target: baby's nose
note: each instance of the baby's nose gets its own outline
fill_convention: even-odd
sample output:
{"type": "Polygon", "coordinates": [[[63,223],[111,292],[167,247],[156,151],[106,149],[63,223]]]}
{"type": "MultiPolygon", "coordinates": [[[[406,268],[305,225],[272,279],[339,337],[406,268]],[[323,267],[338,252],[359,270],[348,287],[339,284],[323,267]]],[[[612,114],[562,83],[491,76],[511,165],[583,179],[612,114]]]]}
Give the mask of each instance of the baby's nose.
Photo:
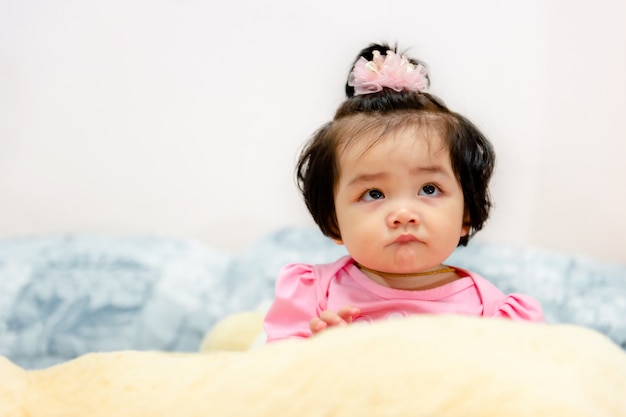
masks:
{"type": "Polygon", "coordinates": [[[395,227],[408,224],[412,224],[417,225],[419,222],[419,217],[416,211],[411,209],[408,207],[401,207],[391,213],[388,218],[388,225],[391,227],[395,227]]]}

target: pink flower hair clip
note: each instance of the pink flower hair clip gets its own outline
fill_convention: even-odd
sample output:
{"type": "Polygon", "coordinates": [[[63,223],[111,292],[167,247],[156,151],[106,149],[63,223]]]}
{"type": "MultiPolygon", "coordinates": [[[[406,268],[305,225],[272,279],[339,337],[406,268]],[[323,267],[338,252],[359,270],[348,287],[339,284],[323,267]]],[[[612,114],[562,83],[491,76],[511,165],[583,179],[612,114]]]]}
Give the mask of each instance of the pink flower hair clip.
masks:
{"type": "Polygon", "coordinates": [[[369,61],[363,57],[360,57],[355,64],[353,69],[349,76],[348,85],[354,87],[356,95],[368,94],[381,91],[385,86],[399,92],[404,90],[422,92],[428,87],[427,69],[420,64],[416,65],[412,64],[405,56],[400,56],[389,49],[384,57],[376,49],[373,53],[373,60],[369,61]]]}

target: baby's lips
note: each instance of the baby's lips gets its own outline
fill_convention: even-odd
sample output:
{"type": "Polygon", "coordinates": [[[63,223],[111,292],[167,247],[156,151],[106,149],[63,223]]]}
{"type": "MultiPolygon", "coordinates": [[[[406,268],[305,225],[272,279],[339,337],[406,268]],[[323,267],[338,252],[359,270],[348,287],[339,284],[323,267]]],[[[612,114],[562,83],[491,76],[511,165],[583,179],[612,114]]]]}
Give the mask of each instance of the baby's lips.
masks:
{"type": "Polygon", "coordinates": [[[408,234],[403,234],[394,240],[394,243],[402,243],[413,242],[417,242],[420,240],[418,239],[414,235],[406,233],[408,234]]]}

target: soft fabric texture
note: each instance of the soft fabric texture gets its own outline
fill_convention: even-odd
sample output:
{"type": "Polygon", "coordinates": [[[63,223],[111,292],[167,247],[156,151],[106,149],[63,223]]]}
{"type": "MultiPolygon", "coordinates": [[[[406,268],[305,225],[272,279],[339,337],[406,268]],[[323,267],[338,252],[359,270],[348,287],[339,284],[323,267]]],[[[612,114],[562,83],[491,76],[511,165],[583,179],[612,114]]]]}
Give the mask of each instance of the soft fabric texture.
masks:
{"type": "MultiPolygon", "coordinates": [[[[90,352],[132,349],[183,352],[197,351],[205,334],[221,319],[242,311],[252,311],[272,300],[277,274],[288,263],[329,263],[346,254],[344,248],[331,241],[314,228],[291,227],[273,231],[245,250],[225,251],[193,240],[162,236],[48,235],[0,239],[0,353],[24,368],[37,369],[64,362],[90,352]]],[[[446,262],[475,272],[486,278],[505,293],[524,293],[537,298],[542,306],[548,323],[568,323],[592,328],[606,335],[626,349],[626,266],[597,260],[583,256],[472,240],[468,247],[458,248],[446,262]]]]}
{"type": "Polygon", "coordinates": [[[626,353],[604,336],[594,331],[577,326],[536,324],[498,319],[423,315],[401,320],[329,330],[311,339],[277,342],[248,351],[204,354],[173,354],[133,351],[93,354],[44,370],[25,371],[0,357],[0,415],[4,417],[46,417],[185,416],[257,417],[294,416],[378,417],[382,416],[491,417],[565,416],[570,417],[626,417],[626,397],[622,394],[626,381],[626,353]]]}
{"type": "Polygon", "coordinates": [[[225,318],[212,327],[211,331],[204,338],[200,347],[200,352],[235,351],[245,351],[259,344],[257,340],[264,344],[267,340],[264,336],[263,325],[264,313],[260,311],[248,311],[234,314],[225,318]]]}
{"type": "Polygon", "coordinates": [[[462,314],[474,316],[501,317],[538,322],[544,322],[541,306],[535,299],[527,295],[519,294],[506,295],[478,274],[458,268],[456,272],[462,277],[457,281],[432,289],[417,291],[407,291],[384,287],[372,281],[358,268],[350,256],[345,256],[330,264],[291,264],[281,269],[277,279],[275,299],[267,315],[264,325],[268,342],[293,337],[311,337],[309,321],[325,310],[337,311],[347,305],[359,306],[360,314],[354,320],[355,324],[406,317],[411,314],[462,314]]]}
{"type": "MultiPolygon", "coordinates": [[[[47,235],[43,236],[0,240],[0,352],[22,366],[29,368],[41,368],[63,362],[89,352],[127,349],[177,351],[196,351],[207,329],[223,317],[239,309],[229,303],[237,281],[226,281],[225,276],[235,255],[192,240],[161,237],[126,237],[114,236],[47,235]]],[[[241,304],[254,309],[255,302],[241,299],[241,304]]]]}
{"type": "Polygon", "coordinates": [[[536,297],[543,307],[548,325],[466,317],[418,315],[404,320],[330,330],[314,338],[262,345],[245,352],[216,352],[226,350],[244,350],[254,343],[261,329],[262,313],[254,310],[272,300],[278,270],[288,263],[326,263],[345,255],[345,251],[313,229],[290,228],[273,232],[243,252],[225,252],[194,241],[167,237],[44,236],[0,240],[0,353],[10,360],[0,357],[0,417],[199,416],[428,416],[436,417],[543,416],[626,416],[623,391],[626,376],[625,353],[617,345],[626,346],[626,267],[578,256],[474,241],[455,252],[447,262],[476,272],[506,293],[524,293],[536,297]],[[211,354],[171,353],[196,351],[208,330],[203,349],[211,354]]]}

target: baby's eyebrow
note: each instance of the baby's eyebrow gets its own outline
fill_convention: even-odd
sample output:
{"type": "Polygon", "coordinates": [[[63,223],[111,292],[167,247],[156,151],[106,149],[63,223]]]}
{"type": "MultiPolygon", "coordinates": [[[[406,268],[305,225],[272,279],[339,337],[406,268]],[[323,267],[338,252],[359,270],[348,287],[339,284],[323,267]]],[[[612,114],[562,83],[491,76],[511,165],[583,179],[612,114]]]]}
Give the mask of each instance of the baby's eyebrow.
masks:
{"type": "Polygon", "coordinates": [[[411,170],[411,172],[415,174],[426,173],[443,174],[447,174],[447,171],[442,167],[438,165],[435,165],[431,166],[423,166],[417,167],[411,170]]]}
{"type": "MultiPolygon", "coordinates": [[[[348,182],[347,186],[351,187],[382,180],[389,176],[389,174],[385,172],[378,172],[374,173],[364,173],[358,174],[348,182]]],[[[411,169],[410,173],[413,175],[430,174],[434,174],[448,176],[450,173],[440,165],[434,165],[430,166],[419,166],[411,169]]]]}
{"type": "Polygon", "coordinates": [[[361,184],[383,179],[389,175],[383,172],[378,173],[365,173],[357,175],[348,182],[348,186],[353,186],[361,184]]]}

